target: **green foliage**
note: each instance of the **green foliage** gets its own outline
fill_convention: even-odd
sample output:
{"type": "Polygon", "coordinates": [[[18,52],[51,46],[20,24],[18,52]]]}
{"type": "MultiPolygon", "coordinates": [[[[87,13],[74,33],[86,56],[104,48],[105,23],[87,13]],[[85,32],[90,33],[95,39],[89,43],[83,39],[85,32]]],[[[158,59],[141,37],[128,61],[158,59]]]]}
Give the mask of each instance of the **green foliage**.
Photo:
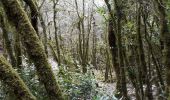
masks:
{"type": "Polygon", "coordinates": [[[106,9],[103,7],[99,7],[97,10],[97,12],[103,16],[105,16],[106,12],[106,9]]]}
{"type": "Polygon", "coordinates": [[[59,83],[61,84],[63,89],[64,89],[65,94],[67,94],[67,97],[72,100],[83,99],[91,99],[92,96],[95,95],[96,91],[95,93],[95,82],[93,77],[91,73],[88,73],[84,75],[80,74],[82,73],[70,72],[64,69],[63,65],[60,69],[59,73],[60,81],[59,83]]]}
{"type": "Polygon", "coordinates": [[[48,100],[48,97],[45,89],[42,83],[39,82],[37,74],[34,66],[28,59],[23,57],[24,59],[23,70],[22,68],[21,74],[22,78],[25,82],[35,97],[37,97],[38,100],[48,100]]]}
{"type": "MultiPolygon", "coordinates": [[[[92,71],[89,70],[88,73],[84,74],[75,72],[68,71],[66,66],[62,65],[60,68],[59,72],[57,76],[62,89],[65,94],[66,99],[69,100],[74,100],[81,99],[88,100],[86,99],[93,100],[110,100],[110,98],[115,98],[115,96],[112,97],[105,94],[106,93],[96,85],[98,84],[94,76],[92,71]]],[[[23,57],[23,69],[17,71],[20,72],[20,75],[24,81],[31,91],[33,95],[37,97],[38,99],[39,100],[48,100],[48,96],[46,91],[42,83],[40,83],[34,66],[26,57],[23,57]]],[[[0,98],[4,99],[4,94],[3,91],[0,91],[0,98]],[[2,94],[3,96],[1,96],[2,94]]],[[[116,99],[111,99],[114,100],[118,100],[116,99]]]]}
{"type": "Polygon", "coordinates": [[[107,12],[105,7],[98,7],[96,11],[96,12],[102,16],[105,20],[107,22],[109,18],[106,13],[107,12]]]}
{"type": "Polygon", "coordinates": [[[62,89],[64,89],[64,92],[68,99],[69,100],[79,100],[77,99],[83,100],[81,99],[86,100],[110,100],[112,98],[112,100],[117,100],[115,96],[113,95],[112,97],[107,95],[106,95],[104,91],[103,91],[97,87],[97,83],[98,84],[94,76],[92,71],[87,71],[89,72],[83,75],[82,73],[71,72],[65,69],[63,65],[60,69],[58,76],[60,77],[59,82],[62,86],[62,89]]]}

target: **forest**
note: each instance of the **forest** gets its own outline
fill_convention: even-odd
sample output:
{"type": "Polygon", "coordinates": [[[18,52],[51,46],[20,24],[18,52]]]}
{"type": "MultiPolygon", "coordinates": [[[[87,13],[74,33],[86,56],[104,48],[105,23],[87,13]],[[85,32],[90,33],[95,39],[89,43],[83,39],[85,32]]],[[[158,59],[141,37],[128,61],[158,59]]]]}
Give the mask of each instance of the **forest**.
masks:
{"type": "Polygon", "coordinates": [[[0,100],[170,100],[170,0],[0,0],[0,100]]]}

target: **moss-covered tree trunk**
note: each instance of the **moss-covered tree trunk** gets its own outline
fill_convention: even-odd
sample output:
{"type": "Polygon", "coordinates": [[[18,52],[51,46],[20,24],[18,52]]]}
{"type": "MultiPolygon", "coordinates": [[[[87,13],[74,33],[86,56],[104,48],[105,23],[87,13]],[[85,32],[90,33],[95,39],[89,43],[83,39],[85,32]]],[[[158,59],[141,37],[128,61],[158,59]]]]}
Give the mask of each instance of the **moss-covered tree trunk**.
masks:
{"type": "Polygon", "coordinates": [[[3,3],[4,7],[9,19],[13,22],[15,26],[19,33],[20,33],[21,37],[23,43],[26,48],[28,55],[29,53],[30,61],[31,59],[34,63],[40,80],[44,85],[48,94],[50,99],[53,100],[62,100],[64,99],[61,91],[53,73],[50,65],[46,56],[45,51],[43,48],[43,46],[36,33],[36,32],[30,22],[28,17],[24,11],[22,7],[19,3],[18,0],[0,0],[3,3]]]}
{"type": "Polygon", "coordinates": [[[38,7],[36,5],[36,0],[24,0],[25,3],[30,7],[31,13],[31,21],[32,25],[34,28],[38,36],[41,37],[39,36],[38,27],[38,7]]]}
{"type": "Polygon", "coordinates": [[[113,22],[110,18],[109,23],[108,29],[109,35],[108,33],[109,36],[108,37],[110,48],[112,55],[112,60],[115,71],[116,76],[117,80],[116,86],[117,92],[120,92],[121,90],[120,91],[121,87],[120,80],[121,82],[120,77],[120,68],[118,62],[117,58],[118,60],[118,53],[117,55],[118,51],[117,47],[116,42],[117,44],[116,37],[116,33],[114,31],[113,26],[113,22]]]}
{"type": "Polygon", "coordinates": [[[1,81],[8,85],[11,90],[15,95],[17,100],[36,100],[36,99],[29,90],[23,81],[19,76],[18,74],[7,61],[1,54],[0,57],[0,80],[3,80],[1,81]]]}
{"type": "Polygon", "coordinates": [[[18,32],[16,32],[15,35],[15,48],[14,46],[15,51],[16,61],[16,65],[18,68],[22,68],[22,56],[21,43],[21,38],[18,32]]]}
{"type": "Polygon", "coordinates": [[[105,2],[107,6],[109,13],[110,17],[109,21],[108,25],[109,23],[108,28],[108,40],[110,48],[110,50],[112,54],[112,60],[115,71],[117,81],[116,86],[117,92],[120,92],[121,91],[120,76],[120,70],[118,62],[117,58],[118,60],[118,53],[117,55],[118,51],[116,43],[117,43],[116,37],[116,33],[115,30],[114,25],[116,25],[112,9],[111,10],[111,5],[110,5],[108,0],[105,0],[105,2]]]}
{"type": "Polygon", "coordinates": [[[11,63],[13,67],[16,67],[16,60],[13,50],[10,39],[9,38],[9,34],[10,32],[8,24],[6,21],[5,17],[4,16],[2,11],[0,14],[0,27],[1,27],[3,32],[3,36],[6,48],[10,59],[11,63]]]}
{"type": "Polygon", "coordinates": [[[43,29],[44,39],[44,46],[46,55],[48,56],[48,41],[47,32],[47,28],[45,23],[45,19],[44,21],[42,14],[39,14],[39,18],[41,25],[43,29]]]}
{"type": "Polygon", "coordinates": [[[116,23],[117,26],[116,27],[117,40],[118,54],[118,59],[120,71],[121,79],[121,95],[122,95],[124,100],[129,100],[127,93],[127,89],[126,84],[127,83],[126,80],[126,75],[124,62],[123,53],[122,38],[122,34],[121,36],[122,32],[122,26],[121,28],[123,20],[122,18],[123,16],[122,9],[123,3],[122,5],[121,0],[120,1],[118,0],[114,0],[115,11],[116,13],[117,18],[116,23]]]}
{"type": "Polygon", "coordinates": [[[153,100],[153,98],[152,91],[150,87],[151,87],[151,85],[149,81],[147,64],[146,63],[144,51],[142,39],[141,28],[141,5],[140,3],[137,11],[137,21],[136,19],[137,25],[136,24],[137,28],[137,33],[138,47],[139,61],[139,68],[141,72],[140,71],[141,75],[140,78],[143,79],[138,81],[144,82],[140,85],[142,86],[141,90],[142,92],[143,84],[144,83],[146,83],[147,87],[146,88],[146,92],[147,90],[146,96],[147,96],[149,100],[153,100]]]}
{"type": "Polygon", "coordinates": [[[44,39],[45,37],[44,42],[44,46],[46,55],[48,56],[48,51],[47,47],[48,43],[47,44],[48,40],[47,42],[48,37],[47,39],[46,27],[45,22],[44,22],[42,14],[41,15],[40,10],[42,6],[42,5],[38,8],[36,4],[36,1],[38,0],[22,0],[30,7],[31,11],[31,21],[32,25],[36,31],[38,36],[39,36],[40,39],[41,37],[38,30],[38,16],[40,21],[40,22],[43,29],[44,39]]]}
{"type": "Polygon", "coordinates": [[[61,59],[60,46],[58,34],[58,30],[56,18],[57,16],[57,12],[56,7],[58,3],[59,0],[53,0],[53,10],[54,14],[53,17],[54,27],[55,33],[54,31],[55,36],[56,48],[57,50],[58,62],[59,67],[61,64],[61,59]]]}
{"type": "Polygon", "coordinates": [[[96,27],[95,18],[93,18],[93,24],[92,22],[93,26],[93,33],[92,37],[93,35],[92,42],[92,63],[96,70],[97,68],[98,70],[97,64],[97,60],[96,62],[97,57],[96,53],[97,55],[97,46],[96,48],[97,44],[97,40],[96,27]]]}

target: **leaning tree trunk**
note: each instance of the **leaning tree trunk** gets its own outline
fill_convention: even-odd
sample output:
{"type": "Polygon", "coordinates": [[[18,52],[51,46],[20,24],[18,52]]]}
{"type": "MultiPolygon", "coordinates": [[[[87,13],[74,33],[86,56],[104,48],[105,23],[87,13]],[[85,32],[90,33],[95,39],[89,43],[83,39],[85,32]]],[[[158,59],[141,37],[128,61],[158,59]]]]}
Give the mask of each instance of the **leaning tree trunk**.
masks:
{"type": "Polygon", "coordinates": [[[38,8],[36,4],[36,0],[22,0],[30,7],[31,11],[31,21],[32,25],[37,33],[37,34],[39,37],[40,39],[41,37],[38,30],[38,16],[40,21],[40,22],[43,29],[44,39],[45,37],[44,42],[44,46],[46,55],[48,56],[48,53],[47,44],[48,46],[47,41],[48,43],[47,39],[46,26],[41,13],[40,14],[40,10],[43,5],[43,2],[42,5],[38,8]]]}
{"type": "Polygon", "coordinates": [[[39,14],[39,18],[42,28],[43,28],[44,40],[44,46],[46,55],[48,56],[48,41],[47,32],[47,28],[45,23],[45,19],[44,21],[43,17],[41,13],[39,14]]]}
{"type": "Polygon", "coordinates": [[[0,0],[3,3],[4,7],[9,19],[13,22],[16,28],[17,29],[21,36],[22,41],[24,45],[25,46],[30,58],[34,63],[39,77],[41,82],[43,83],[45,87],[50,99],[53,100],[62,100],[64,99],[61,91],[58,84],[52,71],[52,69],[49,63],[44,50],[43,47],[43,46],[30,22],[28,17],[22,8],[22,7],[18,1],[19,0],[0,0]]]}
{"type": "Polygon", "coordinates": [[[31,21],[32,25],[36,32],[40,39],[40,36],[38,30],[38,7],[36,5],[36,0],[24,0],[25,3],[30,7],[31,13],[31,21]]]}
{"type": "Polygon", "coordinates": [[[0,13],[0,27],[1,27],[3,32],[3,36],[6,48],[9,55],[10,60],[13,67],[16,67],[16,59],[12,48],[10,39],[9,38],[9,27],[6,25],[8,25],[5,18],[4,17],[3,13],[0,13]]]}
{"type": "Polygon", "coordinates": [[[9,89],[10,87],[12,91],[15,95],[17,100],[36,100],[36,99],[32,94],[28,88],[18,74],[7,61],[1,54],[0,59],[0,80],[4,80],[2,81],[9,86],[9,89]]]}

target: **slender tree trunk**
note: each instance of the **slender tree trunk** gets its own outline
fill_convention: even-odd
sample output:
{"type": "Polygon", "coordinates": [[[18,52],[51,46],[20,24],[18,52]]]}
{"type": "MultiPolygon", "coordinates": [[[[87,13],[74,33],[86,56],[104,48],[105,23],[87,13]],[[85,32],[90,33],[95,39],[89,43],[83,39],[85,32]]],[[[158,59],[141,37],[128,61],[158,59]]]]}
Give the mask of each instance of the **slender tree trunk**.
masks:
{"type": "Polygon", "coordinates": [[[108,38],[109,42],[110,50],[112,54],[112,60],[115,71],[117,81],[116,86],[117,92],[120,92],[121,91],[121,87],[120,80],[121,82],[120,77],[120,70],[118,62],[117,58],[118,60],[118,53],[117,55],[118,51],[116,43],[117,45],[116,34],[113,24],[114,25],[116,25],[114,21],[114,17],[111,9],[111,4],[110,6],[109,1],[105,0],[105,2],[107,6],[109,13],[110,16],[108,28],[108,38]]]}
{"type": "Polygon", "coordinates": [[[79,20],[77,27],[79,31],[79,48],[80,62],[82,66],[82,72],[85,73],[87,72],[87,61],[86,57],[87,59],[86,55],[87,57],[86,53],[89,53],[85,51],[89,49],[86,47],[87,40],[86,42],[85,38],[85,30],[84,23],[84,19],[85,15],[84,17],[85,13],[85,2],[86,1],[82,0],[83,5],[82,3],[83,7],[82,5],[83,13],[81,17],[78,10],[80,10],[78,8],[78,4],[77,0],[75,0],[76,8],[76,12],[78,16],[79,20]]]}
{"type": "Polygon", "coordinates": [[[146,68],[146,65],[144,61],[142,60],[145,60],[144,55],[143,49],[143,45],[141,37],[141,31],[140,33],[141,29],[141,26],[140,28],[141,24],[141,7],[137,6],[137,10],[138,8],[137,13],[137,23],[136,21],[137,28],[136,26],[137,30],[136,28],[137,32],[137,39],[138,49],[137,47],[138,53],[138,60],[139,68],[138,66],[139,78],[140,91],[142,99],[143,100],[144,100],[144,94],[143,85],[146,80],[145,81],[146,77],[146,74],[147,72],[145,68],[146,68]]]}
{"type": "Polygon", "coordinates": [[[82,2],[82,6],[83,12],[81,20],[80,18],[81,22],[82,34],[82,47],[83,45],[82,50],[82,55],[83,53],[82,58],[82,68],[83,66],[82,70],[84,74],[85,73],[87,72],[87,66],[86,55],[87,57],[86,52],[86,47],[87,49],[86,45],[85,32],[85,0],[81,0],[84,2],[82,2]]]}
{"type": "MultiPolygon", "coordinates": [[[[142,61],[140,61],[144,63],[142,64],[144,68],[145,67],[143,71],[147,71],[145,72],[147,73],[144,72],[145,76],[146,75],[145,79],[147,87],[146,90],[147,93],[146,94],[149,100],[153,100],[152,87],[152,86],[149,79],[150,79],[150,77],[149,70],[147,69],[149,69],[146,63],[144,52],[143,42],[142,41],[142,34],[138,33],[139,36],[140,34],[139,38],[141,38],[141,39],[138,40],[141,42],[139,42],[141,45],[140,50],[141,48],[141,52],[143,52],[142,56],[143,54],[143,58],[141,55],[142,60],[141,58],[142,61]]],[[[142,18],[143,16],[144,28],[144,33],[147,34],[147,25],[146,24],[147,18],[146,14],[143,14],[142,18]]],[[[139,16],[142,16],[140,14],[139,12],[139,16]]],[[[144,10],[143,12],[145,11],[143,7],[143,11],[144,10]]],[[[142,20],[140,19],[139,19],[137,20],[142,20]]]]}
{"type": "MultiPolygon", "coordinates": [[[[163,89],[164,91],[165,87],[165,86],[162,75],[162,69],[161,71],[162,68],[159,64],[159,63],[156,58],[154,52],[151,42],[153,40],[149,39],[149,36],[147,30],[146,32],[147,27],[146,23],[148,22],[144,21],[145,27],[145,38],[147,43],[149,47],[150,55],[151,53],[151,58],[153,62],[154,66],[155,65],[157,76],[159,80],[161,87],[160,85],[161,89],[163,89]]],[[[150,32],[153,33],[152,29],[150,29],[150,32]]]]}
{"type": "Polygon", "coordinates": [[[31,21],[32,25],[34,28],[36,32],[40,39],[40,36],[38,30],[38,8],[36,4],[36,0],[24,0],[26,4],[30,7],[31,11],[31,21]]]}
{"type": "Polygon", "coordinates": [[[58,64],[60,67],[61,63],[61,58],[60,55],[61,57],[60,50],[59,42],[58,33],[58,29],[56,19],[57,12],[56,8],[58,1],[59,0],[54,0],[53,3],[54,16],[53,17],[54,24],[55,34],[55,38],[57,50],[58,60],[58,64]]]}
{"type": "Polygon", "coordinates": [[[136,76],[137,76],[134,68],[131,66],[130,65],[127,57],[126,50],[123,50],[123,56],[125,60],[124,59],[125,63],[126,64],[124,65],[128,67],[127,71],[128,70],[129,77],[131,81],[133,86],[134,86],[135,90],[135,92],[136,100],[141,100],[139,94],[139,87],[137,83],[137,79],[136,76]]]}
{"type": "Polygon", "coordinates": [[[43,18],[42,14],[39,14],[39,18],[41,25],[43,29],[44,39],[44,46],[46,55],[48,56],[48,43],[47,30],[44,19],[43,18]]]}
{"type": "Polygon", "coordinates": [[[49,46],[52,52],[52,54],[56,62],[58,62],[58,58],[54,48],[52,44],[53,43],[49,43],[49,46]]]}
{"type": "Polygon", "coordinates": [[[17,67],[16,64],[16,60],[13,49],[11,43],[10,38],[9,40],[9,35],[10,31],[9,30],[9,26],[7,26],[8,24],[6,21],[6,20],[3,14],[1,12],[0,17],[0,22],[3,33],[3,37],[5,41],[5,45],[8,53],[9,55],[10,60],[13,67],[17,67]]]}
{"type": "Polygon", "coordinates": [[[164,8],[165,6],[163,1],[161,0],[155,0],[156,3],[158,8],[160,20],[160,26],[161,42],[161,47],[164,48],[164,57],[165,61],[166,73],[166,78],[167,86],[166,88],[168,96],[168,100],[170,100],[170,32],[168,28],[168,23],[166,22],[168,22],[166,18],[166,9],[164,8]]]}
{"type": "Polygon", "coordinates": [[[21,38],[18,32],[16,32],[15,35],[15,47],[13,48],[15,48],[16,62],[16,66],[20,68],[22,68],[22,56],[21,43],[21,38]]]}
{"type": "Polygon", "coordinates": [[[92,50],[92,60],[93,66],[96,68],[94,69],[98,69],[96,60],[97,46],[97,41],[96,28],[95,18],[93,16],[93,24],[92,22],[93,26],[93,37],[92,42],[93,40],[92,45],[93,49],[92,50]]]}
{"type": "Polygon", "coordinates": [[[119,2],[116,0],[114,0],[115,5],[115,9],[117,18],[117,24],[116,28],[117,38],[118,52],[118,59],[119,65],[121,76],[121,95],[125,98],[123,99],[128,100],[127,92],[126,81],[125,69],[123,56],[122,52],[123,53],[122,39],[121,36],[122,28],[121,30],[122,15],[120,0],[119,2]]]}

